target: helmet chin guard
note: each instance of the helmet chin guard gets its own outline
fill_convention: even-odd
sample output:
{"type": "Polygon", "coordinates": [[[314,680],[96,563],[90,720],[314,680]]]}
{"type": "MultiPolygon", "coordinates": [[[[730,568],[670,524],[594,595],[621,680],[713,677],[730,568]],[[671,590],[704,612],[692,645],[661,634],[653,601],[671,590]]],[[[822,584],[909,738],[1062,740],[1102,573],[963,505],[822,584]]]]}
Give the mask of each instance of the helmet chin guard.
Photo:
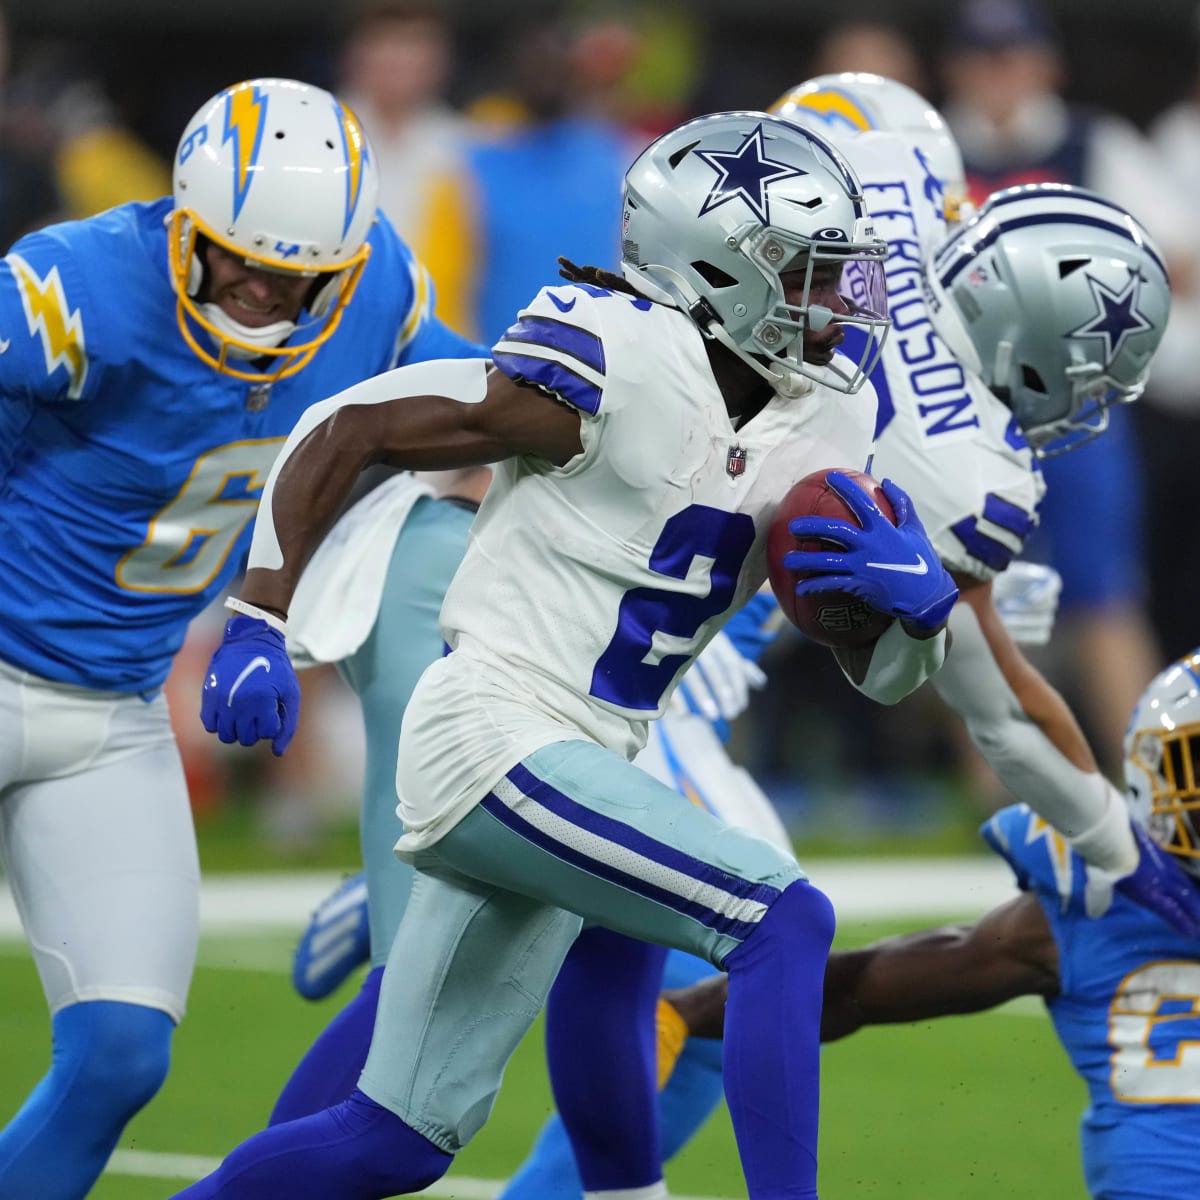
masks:
{"type": "Polygon", "coordinates": [[[328,92],[291,79],[255,79],[232,86],[208,101],[189,122],[180,141],[174,164],[174,209],[167,222],[170,270],[177,297],[177,320],[185,341],[201,359],[222,373],[253,381],[276,380],[301,370],[336,329],[353,294],[371,250],[366,240],[376,216],[378,181],[375,157],[354,114],[328,92]],[[299,320],[256,329],[244,326],[215,305],[202,301],[205,238],[254,268],[313,279],[314,286],[299,320]],[[266,359],[263,370],[248,364],[266,359]]]}
{"type": "Polygon", "coordinates": [[[855,175],[835,148],[818,135],[785,120],[757,112],[733,112],[702,117],[675,128],[647,148],[627,172],[624,191],[622,268],[626,278],[645,294],[667,299],[688,314],[705,335],[723,344],[775,386],[791,392],[808,379],[845,392],[858,391],[876,362],[889,325],[883,269],[888,246],[876,236],[855,175]],[[866,335],[856,358],[835,357],[829,366],[804,360],[804,334],[825,328],[831,322],[862,327],[866,335]],[[818,270],[838,276],[838,310],[816,302],[813,276],[818,270]],[[789,303],[782,276],[805,271],[800,301],[789,303]]]}

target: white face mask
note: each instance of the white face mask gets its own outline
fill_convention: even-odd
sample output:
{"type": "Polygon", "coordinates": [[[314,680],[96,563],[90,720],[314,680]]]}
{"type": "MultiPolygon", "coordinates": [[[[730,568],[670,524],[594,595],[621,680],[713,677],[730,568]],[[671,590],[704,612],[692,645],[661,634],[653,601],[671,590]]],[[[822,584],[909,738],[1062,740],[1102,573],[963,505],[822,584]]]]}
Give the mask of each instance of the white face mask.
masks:
{"type": "Polygon", "coordinates": [[[216,303],[208,302],[199,306],[202,313],[221,333],[250,344],[256,349],[231,344],[228,349],[229,357],[248,361],[258,357],[257,349],[272,349],[283,343],[296,328],[295,322],[284,320],[260,327],[247,327],[235,321],[216,303]]]}

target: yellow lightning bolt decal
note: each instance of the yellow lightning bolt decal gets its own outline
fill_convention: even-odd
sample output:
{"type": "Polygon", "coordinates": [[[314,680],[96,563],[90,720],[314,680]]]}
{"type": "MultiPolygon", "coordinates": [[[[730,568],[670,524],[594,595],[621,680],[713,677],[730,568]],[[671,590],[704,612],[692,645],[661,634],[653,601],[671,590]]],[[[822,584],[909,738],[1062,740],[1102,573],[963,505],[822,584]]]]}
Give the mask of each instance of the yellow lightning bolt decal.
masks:
{"type": "Polygon", "coordinates": [[[10,254],[8,260],[16,278],[31,337],[40,335],[48,376],[61,366],[67,370],[69,378],[68,397],[75,400],[81,396],[88,369],[82,320],[79,310],[70,311],[57,266],[52,267],[44,279],[20,255],[10,254]]]}
{"type": "Polygon", "coordinates": [[[227,95],[226,118],[223,143],[232,141],[235,161],[233,218],[237,218],[246,198],[252,178],[252,170],[257,160],[265,123],[266,99],[259,89],[248,83],[242,83],[230,89],[227,95]]]}
{"type": "Polygon", "coordinates": [[[346,207],[343,233],[344,237],[353,219],[360,196],[364,168],[369,156],[369,149],[360,124],[356,116],[348,107],[339,104],[337,108],[341,126],[348,167],[346,197],[346,207]]]}
{"type": "Polygon", "coordinates": [[[858,131],[868,131],[874,128],[874,123],[858,104],[847,94],[834,90],[823,90],[797,96],[791,93],[775,106],[776,110],[788,105],[809,110],[832,128],[845,127],[858,131]]]}
{"type": "Polygon", "coordinates": [[[1065,911],[1071,897],[1073,877],[1071,855],[1071,851],[1062,835],[1041,817],[1031,812],[1025,844],[1031,845],[1040,840],[1044,840],[1053,871],[1062,906],[1065,911]]]}

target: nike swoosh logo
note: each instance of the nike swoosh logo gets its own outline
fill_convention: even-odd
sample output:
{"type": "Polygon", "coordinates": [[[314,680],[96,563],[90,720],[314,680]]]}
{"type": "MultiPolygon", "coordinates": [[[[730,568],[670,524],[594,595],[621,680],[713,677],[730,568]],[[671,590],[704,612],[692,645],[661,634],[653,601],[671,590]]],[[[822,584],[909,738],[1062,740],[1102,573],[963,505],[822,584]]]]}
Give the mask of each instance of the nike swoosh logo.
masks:
{"type": "Polygon", "coordinates": [[[573,297],[568,301],[564,301],[560,299],[552,292],[547,292],[548,296],[561,313],[565,313],[570,312],[574,307],[578,297],[573,297]]]}
{"type": "Polygon", "coordinates": [[[256,656],[239,674],[230,690],[227,700],[227,706],[231,706],[235,695],[240,687],[250,675],[260,667],[264,668],[269,674],[270,668],[270,661],[264,656],[256,656]]]}
{"type": "Polygon", "coordinates": [[[918,575],[927,574],[929,569],[928,565],[922,556],[918,555],[916,563],[910,564],[868,562],[866,566],[874,568],[918,575]]]}

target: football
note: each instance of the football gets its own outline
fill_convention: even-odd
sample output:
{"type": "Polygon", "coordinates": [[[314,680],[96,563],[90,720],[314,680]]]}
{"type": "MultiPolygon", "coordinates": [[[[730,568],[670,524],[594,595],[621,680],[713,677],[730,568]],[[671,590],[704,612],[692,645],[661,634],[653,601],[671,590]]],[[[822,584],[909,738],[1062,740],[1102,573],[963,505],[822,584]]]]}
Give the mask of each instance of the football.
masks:
{"type": "Polygon", "coordinates": [[[889,520],[895,522],[895,514],[879,483],[868,474],[848,468],[826,468],[808,475],[793,486],[782,500],[769,528],[767,550],[770,583],[781,608],[792,624],[813,641],[829,647],[855,647],[874,641],[890,626],[894,618],[870,606],[860,598],[841,590],[824,591],[803,597],[795,595],[795,584],[809,574],[790,570],[783,565],[784,555],[793,549],[818,550],[827,545],[816,538],[798,539],[790,532],[789,523],[798,517],[819,516],[843,520],[852,525],[860,524],[853,512],[826,480],[830,470],[839,470],[866,490],[889,520]]]}

